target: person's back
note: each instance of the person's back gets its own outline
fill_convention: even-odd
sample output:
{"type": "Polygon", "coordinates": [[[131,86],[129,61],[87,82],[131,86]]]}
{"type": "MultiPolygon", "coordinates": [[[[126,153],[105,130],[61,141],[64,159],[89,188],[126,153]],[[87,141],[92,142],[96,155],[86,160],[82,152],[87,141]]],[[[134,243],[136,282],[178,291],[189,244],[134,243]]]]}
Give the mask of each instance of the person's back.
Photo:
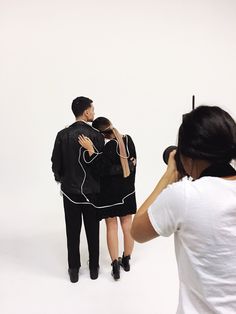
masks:
{"type": "Polygon", "coordinates": [[[68,270],[71,282],[76,283],[79,278],[79,270],[81,266],[80,253],[80,235],[83,218],[88,245],[89,255],[89,259],[90,279],[98,279],[99,263],[99,223],[96,217],[96,211],[93,202],[95,202],[100,189],[99,180],[95,170],[97,165],[93,166],[94,159],[98,157],[98,153],[93,159],[89,159],[89,154],[85,152],[78,142],[78,136],[83,135],[89,138],[94,142],[98,152],[101,151],[104,145],[104,137],[87,122],[93,122],[94,116],[94,108],[92,99],[81,96],[73,100],[71,108],[76,120],[72,125],[58,132],[55,142],[51,159],[54,176],[56,181],[61,183],[61,189],[63,196],[63,202],[65,215],[67,242],[68,256],[68,270]]]}
{"type": "Polygon", "coordinates": [[[59,149],[57,151],[57,146],[55,145],[52,157],[53,165],[53,169],[62,185],[61,184],[62,191],[66,193],[81,194],[81,192],[87,194],[96,194],[100,192],[99,182],[99,178],[93,170],[92,163],[87,163],[84,161],[89,161],[89,155],[85,154],[78,142],[78,135],[83,134],[91,139],[98,151],[102,150],[104,143],[104,138],[99,132],[83,121],[77,121],[68,127],[62,130],[58,133],[56,142],[60,143],[59,149]],[[60,168],[57,169],[58,164],[60,168]],[[81,191],[81,185],[83,190],[81,191]],[[82,187],[83,180],[84,182],[82,187]]]}
{"type": "MultiPolygon", "coordinates": [[[[215,177],[204,177],[192,182],[186,180],[174,184],[166,189],[160,197],[158,207],[167,197],[168,207],[174,207],[174,218],[178,223],[178,229],[175,234],[176,257],[178,262],[180,285],[180,295],[178,313],[235,313],[236,305],[236,180],[231,180],[215,177]]],[[[158,217],[159,226],[162,223],[160,217],[158,217]]]]}
{"type": "Polygon", "coordinates": [[[230,165],[231,161],[236,159],[236,123],[230,115],[219,107],[200,106],[184,116],[179,130],[177,151],[170,153],[167,169],[152,193],[140,208],[134,219],[131,233],[138,242],[146,242],[160,235],[165,236],[175,235],[175,246],[179,272],[180,288],[179,304],[177,314],[211,314],[215,313],[228,314],[236,313],[236,170],[230,165]],[[190,179],[181,180],[181,167],[190,179]],[[176,157],[181,163],[182,167],[177,166],[176,157]]]}

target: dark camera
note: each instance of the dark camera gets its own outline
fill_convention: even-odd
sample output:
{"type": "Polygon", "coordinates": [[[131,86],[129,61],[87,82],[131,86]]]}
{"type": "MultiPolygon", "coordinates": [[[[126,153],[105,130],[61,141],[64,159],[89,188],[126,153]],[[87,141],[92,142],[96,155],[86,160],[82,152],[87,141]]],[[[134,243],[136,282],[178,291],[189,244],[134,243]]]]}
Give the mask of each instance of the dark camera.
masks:
{"type": "Polygon", "coordinates": [[[166,164],[168,164],[168,161],[170,153],[174,150],[176,150],[175,158],[177,169],[180,175],[180,177],[183,177],[187,175],[181,162],[179,151],[177,146],[168,146],[163,153],[163,159],[166,164]]]}

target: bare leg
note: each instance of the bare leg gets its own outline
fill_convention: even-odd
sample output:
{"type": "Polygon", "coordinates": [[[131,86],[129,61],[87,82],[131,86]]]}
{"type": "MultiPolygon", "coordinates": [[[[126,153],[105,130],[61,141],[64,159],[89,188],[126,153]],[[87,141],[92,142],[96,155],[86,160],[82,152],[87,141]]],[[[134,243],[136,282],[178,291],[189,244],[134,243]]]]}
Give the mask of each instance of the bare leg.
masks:
{"type": "Polygon", "coordinates": [[[116,259],[118,259],[118,228],[117,217],[113,217],[115,218],[108,218],[104,221],[106,221],[107,233],[107,243],[110,256],[112,261],[113,261],[116,259]]]}
{"type": "Polygon", "coordinates": [[[134,245],[134,241],[132,237],[131,236],[130,232],[132,221],[132,215],[125,215],[127,216],[120,217],[120,220],[123,233],[124,239],[124,256],[127,256],[132,254],[133,249],[134,245]]]}

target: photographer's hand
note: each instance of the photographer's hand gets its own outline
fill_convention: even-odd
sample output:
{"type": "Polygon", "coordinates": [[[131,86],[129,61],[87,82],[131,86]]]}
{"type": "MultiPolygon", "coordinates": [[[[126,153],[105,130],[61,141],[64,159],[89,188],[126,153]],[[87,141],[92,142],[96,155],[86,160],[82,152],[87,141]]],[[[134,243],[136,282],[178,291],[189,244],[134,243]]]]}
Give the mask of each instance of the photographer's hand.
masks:
{"type": "Polygon", "coordinates": [[[168,165],[166,171],[164,175],[165,177],[165,175],[169,178],[169,182],[168,184],[176,182],[180,179],[179,171],[178,173],[175,157],[176,153],[176,150],[174,150],[169,154],[168,165]]]}

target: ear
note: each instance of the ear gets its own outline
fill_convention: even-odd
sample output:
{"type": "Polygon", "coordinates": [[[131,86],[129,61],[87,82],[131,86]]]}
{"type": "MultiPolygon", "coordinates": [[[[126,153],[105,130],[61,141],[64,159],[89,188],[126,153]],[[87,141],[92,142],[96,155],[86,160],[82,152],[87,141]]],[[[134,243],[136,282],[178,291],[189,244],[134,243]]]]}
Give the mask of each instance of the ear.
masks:
{"type": "Polygon", "coordinates": [[[84,113],[85,116],[87,117],[89,114],[88,110],[85,110],[84,113]]]}

